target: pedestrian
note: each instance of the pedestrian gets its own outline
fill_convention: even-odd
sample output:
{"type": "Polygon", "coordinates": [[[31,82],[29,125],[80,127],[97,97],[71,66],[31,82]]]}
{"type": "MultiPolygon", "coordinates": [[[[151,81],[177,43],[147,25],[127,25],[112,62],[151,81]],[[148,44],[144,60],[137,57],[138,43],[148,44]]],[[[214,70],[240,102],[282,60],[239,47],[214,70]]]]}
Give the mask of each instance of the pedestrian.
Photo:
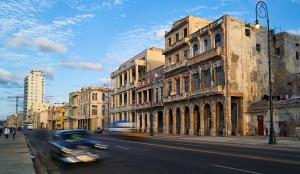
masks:
{"type": "Polygon", "coordinates": [[[0,129],[0,137],[2,135],[3,131],[2,126],[0,129]]]}
{"type": "Polygon", "coordinates": [[[16,128],[13,128],[12,130],[13,140],[15,140],[16,130],[16,128]]]}
{"type": "Polygon", "coordinates": [[[266,126],[265,131],[265,135],[268,136],[268,128],[266,126]]]}
{"type": "Polygon", "coordinates": [[[4,131],[5,137],[7,140],[9,137],[10,132],[9,128],[6,127],[4,131]]]}

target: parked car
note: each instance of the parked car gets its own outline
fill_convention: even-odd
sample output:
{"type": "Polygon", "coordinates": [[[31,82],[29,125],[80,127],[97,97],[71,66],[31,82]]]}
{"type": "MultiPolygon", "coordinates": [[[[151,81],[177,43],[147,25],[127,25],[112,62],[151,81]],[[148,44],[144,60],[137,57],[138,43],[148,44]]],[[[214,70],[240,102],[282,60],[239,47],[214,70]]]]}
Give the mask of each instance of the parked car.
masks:
{"type": "Polygon", "coordinates": [[[106,156],[105,151],[108,147],[107,145],[103,144],[103,142],[98,140],[92,139],[90,133],[85,130],[63,130],[54,132],[52,136],[49,141],[49,148],[51,157],[59,160],[65,163],[72,163],[89,162],[104,158],[106,156]]]}

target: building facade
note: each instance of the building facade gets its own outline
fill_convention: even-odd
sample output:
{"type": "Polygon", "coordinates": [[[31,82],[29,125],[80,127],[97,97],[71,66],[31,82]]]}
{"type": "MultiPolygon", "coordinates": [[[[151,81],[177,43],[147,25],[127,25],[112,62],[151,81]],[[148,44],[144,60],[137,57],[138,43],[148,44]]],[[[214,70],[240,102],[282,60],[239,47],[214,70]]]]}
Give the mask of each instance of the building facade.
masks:
{"type": "Polygon", "coordinates": [[[160,66],[164,63],[164,57],[162,54],[162,49],[152,47],[140,53],[124,63],[115,71],[111,74],[112,84],[112,91],[110,103],[110,122],[121,120],[126,120],[136,122],[136,112],[135,107],[137,100],[136,101],[137,96],[136,89],[139,81],[143,79],[146,73],[160,66]]]}
{"type": "Polygon", "coordinates": [[[164,65],[163,65],[145,73],[145,77],[139,80],[136,88],[137,98],[135,108],[137,117],[136,121],[132,119],[132,122],[136,122],[137,126],[136,126],[139,131],[144,132],[149,132],[153,130],[154,133],[163,133],[163,103],[162,99],[163,89],[163,71],[164,65]]]}
{"type": "Polygon", "coordinates": [[[45,91],[45,77],[43,76],[43,72],[39,71],[31,71],[29,75],[25,77],[24,82],[24,106],[23,110],[24,114],[24,121],[32,121],[29,115],[28,114],[29,111],[33,105],[38,104],[44,103],[45,91]]]}
{"type": "Polygon", "coordinates": [[[98,128],[104,128],[105,126],[105,120],[108,116],[108,112],[109,96],[110,89],[108,88],[96,87],[89,87],[87,88],[83,88],[79,91],[71,93],[70,94],[70,101],[72,102],[70,105],[69,112],[71,119],[74,123],[71,123],[73,128],[76,128],[76,122],[77,124],[77,128],[84,128],[88,130],[93,132],[94,131],[98,128]]]}

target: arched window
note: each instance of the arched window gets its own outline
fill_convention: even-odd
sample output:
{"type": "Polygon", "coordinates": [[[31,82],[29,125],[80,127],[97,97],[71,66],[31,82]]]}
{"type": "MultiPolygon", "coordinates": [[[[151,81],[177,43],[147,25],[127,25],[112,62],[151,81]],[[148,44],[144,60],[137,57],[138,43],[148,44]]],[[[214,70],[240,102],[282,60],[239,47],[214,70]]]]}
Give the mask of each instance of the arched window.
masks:
{"type": "Polygon", "coordinates": [[[102,94],[102,101],[105,101],[105,94],[102,94]]]}
{"type": "Polygon", "coordinates": [[[222,42],[221,35],[220,34],[216,34],[215,39],[215,47],[217,48],[218,47],[222,47],[222,42]]]}
{"type": "Polygon", "coordinates": [[[194,44],[193,47],[193,55],[196,56],[200,54],[198,53],[200,53],[198,44],[194,44]]]}

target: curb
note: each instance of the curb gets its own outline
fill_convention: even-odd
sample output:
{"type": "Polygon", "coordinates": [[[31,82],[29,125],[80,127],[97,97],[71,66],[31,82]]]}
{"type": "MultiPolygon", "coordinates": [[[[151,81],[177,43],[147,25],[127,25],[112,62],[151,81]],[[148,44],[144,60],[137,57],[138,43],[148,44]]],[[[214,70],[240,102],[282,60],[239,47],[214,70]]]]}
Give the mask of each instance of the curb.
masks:
{"type": "Polygon", "coordinates": [[[24,134],[26,133],[23,133],[29,149],[31,156],[32,161],[35,169],[36,174],[47,174],[47,172],[45,168],[42,164],[39,158],[38,159],[38,155],[37,152],[33,149],[30,141],[26,135],[24,134]]]}

